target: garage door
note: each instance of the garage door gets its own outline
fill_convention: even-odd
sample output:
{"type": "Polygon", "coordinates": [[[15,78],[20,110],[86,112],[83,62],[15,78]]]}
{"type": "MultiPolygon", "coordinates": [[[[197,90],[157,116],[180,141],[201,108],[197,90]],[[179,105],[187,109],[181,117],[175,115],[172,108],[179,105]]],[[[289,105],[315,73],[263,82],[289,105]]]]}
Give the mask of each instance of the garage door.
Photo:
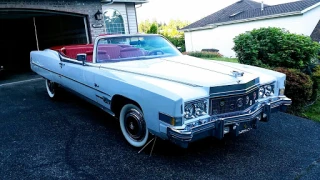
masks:
{"type": "Polygon", "coordinates": [[[85,17],[47,12],[36,12],[28,11],[24,12],[4,11],[0,11],[0,22],[1,26],[0,31],[1,36],[0,41],[1,45],[0,52],[1,56],[0,61],[0,65],[5,67],[7,73],[13,73],[30,72],[30,66],[29,61],[30,51],[39,49],[42,50],[54,46],[72,44],[86,44],[89,40],[85,17]]]}

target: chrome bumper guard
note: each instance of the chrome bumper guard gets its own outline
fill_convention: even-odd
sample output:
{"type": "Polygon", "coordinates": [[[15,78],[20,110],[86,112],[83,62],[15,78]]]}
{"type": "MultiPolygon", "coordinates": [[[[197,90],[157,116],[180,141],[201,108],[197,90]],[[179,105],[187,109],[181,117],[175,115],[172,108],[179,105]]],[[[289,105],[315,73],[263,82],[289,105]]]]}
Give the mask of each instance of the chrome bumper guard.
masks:
{"type": "Polygon", "coordinates": [[[280,111],[285,112],[287,107],[292,103],[291,99],[284,97],[280,97],[274,101],[270,100],[256,103],[256,104],[248,109],[237,115],[229,115],[231,116],[223,115],[218,115],[207,118],[206,123],[197,126],[189,129],[176,129],[173,127],[167,127],[167,135],[169,139],[174,143],[186,148],[190,142],[198,140],[206,137],[211,136],[221,139],[228,133],[237,136],[250,130],[257,128],[257,123],[259,120],[268,121],[272,112],[280,111]]]}

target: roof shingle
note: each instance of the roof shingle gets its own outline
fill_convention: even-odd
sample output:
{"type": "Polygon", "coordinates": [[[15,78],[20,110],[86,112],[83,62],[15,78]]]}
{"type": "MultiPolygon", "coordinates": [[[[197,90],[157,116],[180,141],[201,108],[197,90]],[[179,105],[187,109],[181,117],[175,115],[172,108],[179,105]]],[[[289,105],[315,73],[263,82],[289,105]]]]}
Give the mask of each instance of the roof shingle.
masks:
{"type": "Polygon", "coordinates": [[[261,4],[257,2],[249,0],[241,0],[229,6],[210,15],[183,28],[182,30],[198,28],[213,24],[221,23],[238,20],[242,20],[252,18],[268,16],[272,15],[288,13],[295,12],[300,12],[320,2],[320,0],[302,0],[289,3],[282,4],[270,6],[268,5],[264,5],[264,11],[261,10],[261,4]],[[242,12],[232,17],[229,16],[238,12],[242,12]]]}

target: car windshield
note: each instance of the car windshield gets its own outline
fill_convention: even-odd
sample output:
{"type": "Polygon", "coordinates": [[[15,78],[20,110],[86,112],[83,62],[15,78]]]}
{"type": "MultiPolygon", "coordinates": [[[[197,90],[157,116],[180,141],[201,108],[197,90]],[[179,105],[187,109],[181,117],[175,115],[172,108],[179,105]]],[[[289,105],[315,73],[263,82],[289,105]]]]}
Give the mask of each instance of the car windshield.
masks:
{"type": "Polygon", "coordinates": [[[182,55],[179,50],[164,38],[160,36],[156,35],[143,35],[141,36],[131,36],[109,37],[103,38],[98,41],[97,50],[96,63],[101,63],[116,62],[132,60],[150,59],[157,58],[172,56],[177,56],[182,55]]]}

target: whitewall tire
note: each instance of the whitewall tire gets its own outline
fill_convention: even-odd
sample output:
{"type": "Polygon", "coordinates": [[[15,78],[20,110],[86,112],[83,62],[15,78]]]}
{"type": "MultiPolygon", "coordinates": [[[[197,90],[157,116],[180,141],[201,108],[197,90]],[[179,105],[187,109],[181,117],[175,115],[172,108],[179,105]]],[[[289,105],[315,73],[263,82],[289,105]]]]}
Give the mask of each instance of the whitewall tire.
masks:
{"type": "Polygon", "coordinates": [[[57,84],[47,79],[45,83],[46,83],[46,86],[47,92],[50,98],[54,99],[55,97],[56,99],[57,94],[56,96],[57,92],[57,84]]]}
{"type": "Polygon", "coordinates": [[[120,113],[120,127],[123,135],[129,144],[135,147],[140,147],[144,146],[147,142],[149,134],[148,129],[145,122],[142,111],[136,106],[132,104],[128,104],[124,106],[123,106],[120,113]]]}

